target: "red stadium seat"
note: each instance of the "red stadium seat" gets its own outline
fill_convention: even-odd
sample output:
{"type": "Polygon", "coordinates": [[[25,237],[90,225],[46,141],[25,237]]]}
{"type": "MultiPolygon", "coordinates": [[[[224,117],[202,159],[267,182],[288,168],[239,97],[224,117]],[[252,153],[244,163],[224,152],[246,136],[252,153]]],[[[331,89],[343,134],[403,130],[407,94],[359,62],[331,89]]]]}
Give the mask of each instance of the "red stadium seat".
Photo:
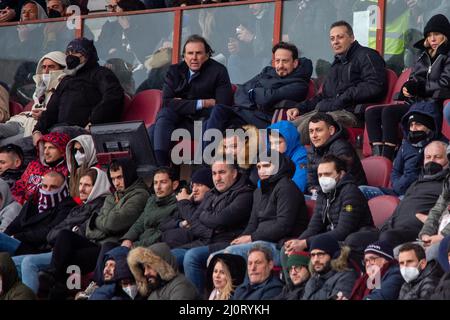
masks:
{"type": "Polygon", "coordinates": [[[161,109],[163,100],[162,97],[162,90],[151,89],[149,90],[145,90],[137,94],[131,101],[127,107],[127,100],[125,100],[125,104],[124,113],[122,116],[122,121],[128,121],[143,120],[147,128],[155,122],[157,113],[161,109]]]}
{"type": "Polygon", "coordinates": [[[310,220],[313,215],[316,203],[316,201],[314,200],[308,200],[304,201],[306,202],[308,217],[310,220]]]}
{"type": "Polygon", "coordinates": [[[22,112],[23,111],[23,107],[20,103],[10,100],[9,103],[9,110],[10,116],[13,116],[18,114],[22,112]]]}
{"type": "Polygon", "coordinates": [[[31,111],[34,104],[34,101],[30,101],[24,108],[23,111],[31,111]]]}
{"type": "Polygon", "coordinates": [[[385,187],[385,188],[389,187],[390,181],[390,177],[392,169],[392,162],[388,159],[384,157],[378,156],[371,156],[373,157],[364,158],[361,162],[365,172],[368,182],[368,186],[381,187],[385,187]]]}
{"type": "MultiPolygon", "coordinates": [[[[399,76],[395,83],[391,92],[391,94],[389,100],[381,104],[397,104],[404,103],[399,101],[394,100],[402,88],[404,83],[409,79],[411,72],[411,68],[408,68],[399,76]]],[[[372,152],[367,132],[367,128],[366,126],[364,131],[363,146],[363,156],[368,157],[372,155],[372,152]]],[[[367,108],[366,110],[372,107],[377,106],[375,105],[367,108]]]]}
{"type": "Polygon", "coordinates": [[[383,195],[370,199],[368,203],[372,216],[375,226],[379,228],[391,217],[393,213],[400,201],[396,196],[383,195]]]}

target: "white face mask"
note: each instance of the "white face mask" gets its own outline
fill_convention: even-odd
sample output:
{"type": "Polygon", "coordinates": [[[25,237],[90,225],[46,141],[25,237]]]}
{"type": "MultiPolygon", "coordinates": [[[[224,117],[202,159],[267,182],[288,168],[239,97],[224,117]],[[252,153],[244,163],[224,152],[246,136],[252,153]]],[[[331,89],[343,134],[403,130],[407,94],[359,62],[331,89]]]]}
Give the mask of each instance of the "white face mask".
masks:
{"type": "Polygon", "coordinates": [[[42,74],[41,77],[42,75],[42,80],[46,87],[48,87],[51,79],[51,75],[49,74],[42,74]]]}
{"type": "Polygon", "coordinates": [[[81,166],[85,163],[86,157],[86,155],[85,154],[80,152],[81,151],[76,151],[75,155],[74,156],[75,159],[78,165],[81,166]]]}
{"type": "Polygon", "coordinates": [[[133,300],[134,300],[138,292],[137,286],[135,285],[130,285],[126,287],[124,287],[122,288],[125,293],[133,300]]]}
{"type": "Polygon", "coordinates": [[[401,269],[400,267],[401,274],[404,279],[408,284],[416,279],[417,279],[420,273],[419,269],[416,267],[402,267],[401,269]]]}
{"type": "Polygon", "coordinates": [[[331,177],[323,177],[319,178],[319,183],[323,192],[325,193],[329,193],[335,189],[337,184],[336,179],[331,177]]]}

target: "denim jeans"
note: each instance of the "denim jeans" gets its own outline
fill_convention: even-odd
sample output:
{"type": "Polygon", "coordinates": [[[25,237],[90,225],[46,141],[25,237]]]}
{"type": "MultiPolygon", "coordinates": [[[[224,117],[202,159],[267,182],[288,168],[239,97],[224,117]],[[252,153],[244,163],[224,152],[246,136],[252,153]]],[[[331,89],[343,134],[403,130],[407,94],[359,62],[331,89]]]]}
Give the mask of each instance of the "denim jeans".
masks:
{"type": "Polygon", "coordinates": [[[176,248],[171,250],[172,254],[176,257],[177,261],[180,271],[184,270],[184,273],[187,279],[189,279],[196,287],[201,297],[203,297],[205,284],[206,270],[206,264],[209,254],[210,254],[208,246],[202,246],[189,249],[176,248]]]}
{"type": "Polygon", "coordinates": [[[37,254],[16,256],[12,258],[15,264],[18,273],[22,280],[22,283],[29,287],[34,293],[38,294],[39,284],[39,273],[40,271],[48,269],[50,266],[52,256],[52,252],[37,254]]]}
{"type": "Polygon", "coordinates": [[[222,250],[213,253],[209,259],[209,260],[215,255],[221,253],[227,253],[232,254],[239,255],[243,257],[247,260],[248,252],[253,246],[257,245],[261,245],[266,247],[272,251],[273,259],[275,266],[280,266],[280,250],[276,248],[278,244],[265,241],[257,241],[253,242],[244,244],[234,245],[229,246],[222,250]]]}
{"type": "Polygon", "coordinates": [[[378,196],[381,196],[386,194],[380,189],[380,188],[372,186],[359,186],[360,191],[362,192],[367,200],[369,200],[378,196]]]}
{"type": "Polygon", "coordinates": [[[444,106],[443,114],[444,112],[444,117],[445,119],[443,120],[447,121],[448,124],[450,124],[450,103],[449,103],[444,106]]]}
{"type": "Polygon", "coordinates": [[[11,255],[15,255],[14,254],[21,243],[20,241],[9,236],[3,233],[0,233],[0,252],[7,252],[11,255]]]}

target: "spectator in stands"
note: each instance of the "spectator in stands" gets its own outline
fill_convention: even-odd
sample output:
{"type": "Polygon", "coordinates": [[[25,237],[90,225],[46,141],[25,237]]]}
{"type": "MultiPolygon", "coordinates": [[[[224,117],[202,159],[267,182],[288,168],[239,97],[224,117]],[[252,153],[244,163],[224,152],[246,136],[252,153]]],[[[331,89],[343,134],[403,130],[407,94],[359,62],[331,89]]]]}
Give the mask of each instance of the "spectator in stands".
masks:
{"type": "Polygon", "coordinates": [[[309,123],[309,135],[311,142],[311,146],[308,153],[308,193],[315,195],[320,189],[319,181],[317,171],[318,166],[322,158],[330,154],[334,155],[345,161],[346,166],[344,169],[347,173],[351,174],[356,185],[366,185],[367,182],[364,170],[356,151],[346,138],[348,138],[346,130],[340,125],[328,114],[320,112],[310,118],[309,123]]]}
{"type": "Polygon", "coordinates": [[[289,275],[289,280],[286,280],[282,292],[278,296],[273,299],[277,300],[301,300],[304,294],[305,287],[307,282],[310,277],[310,272],[308,268],[310,263],[310,258],[308,253],[304,252],[293,252],[289,257],[287,261],[287,266],[286,270],[289,275]]]}
{"type": "Polygon", "coordinates": [[[36,298],[35,294],[28,287],[23,284],[20,280],[13,262],[11,258],[8,253],[4,252],[0,252],[0,301],[5,300],[35,300],[36,298]]]}
{"type": "Polygon", "coordinates": [[[448,160],[446,154],[447,144],[440,141],[434,141],[425,148],[424,157],[424,166],[418,180],[411,185],[406,192],[404,197],[390,218],[386,222],[381,229],[380,239],[395,247],[396,246],[406,242],[411,242],[416,240],[423,226],[426,216],[433,207],[441,194],[443,182],[446,178],[448,173],[448,160]]]}
{"type": "Polygon", "coordinates": [[[79,135],[79,136],[69,141],[65,149],[67,166],[69,173],[69,190],[70,194],[74,199],[79,197],[79,184],[80,174],[90,168],[94,166],[97,162],[96,152],[94,143],[91,135],[79,135]]]}
{"type": "Polygon", "coordinates": [[[279,153],[273,151],[272,155],[277,162],[263,161],[260,160],[257,165],[258,173],[261,182],[260,187],[255,190],[253,194],[253,205],[249,222],[246,228],[238,237],[231,241],[230,245],[224,249],[225,253],[237,254],[246,257],[250,248],[257,244],[263,245],[272,251],[273,262],[276,266],[280,266],[279,255],[279,249],[286,240],[300,234],[306,229],[308,221],[307,210],[302,192],[295,185],[291,178],[294,172],[294,166],[291,160],[279,153]]]}
{"type": "Polygon", "coordinates": [[[69,141],[69,137],[65,134],[59,133],[50,133],[43,136],[38,142],[38,157],[40,158],[29,163],[20,180],[17,180],[15,185],[11,190],[16,200],[21,204],[28,200],[33,199],[36,195],[43,175],[50,171],[56,171],[67,177],[68,175],[68,171],[65,158],[65,150],[66,146],[69,141]]]}
{"type": "Polygon", "coordinates": [[[298,188],[302,193],[306,192],[307,182],[307,152],[305,147],[300,144],[300,138],[298,132],[293,124],[287,121],[280,121],[273,124],[267,128],[269,131],[269,138],[270,148],[275,150],[288,157],[293,163],[295,167],[295,171],[292,179],[298,188]],[[277,134],[273,133],[277,132],[277,134]]]}
{"type": "Polygon", "coordinates": [[[47,5],[47,14],[49,18],[55,18],[68,16],[66,10],[71,4],[70,0],[48,0],[46,1],[47,5]]]}
{"type": "Polygon", "coordinates": [[[178,179],[175,175],[174,171],[169,168],[161,167],[154,172],[153,183],[154,195],[150,196],[143,211],[137,220],[130,228],[127,232],[121,239],[121,245],[130,249],[138,246],[149,247],[150,245],[159,241],[162,233],[159,227],[163,220],[174,216],[177,212],[177,199],[175,193],[179,185],[178,179]]]}
{"type": "Polygon", "coordinates": [[[107,60],[104,66],[112,70],[118,79],[124,91],[129,97],[133,97],[135,93],[135,83],[133,77],[133,65],[119,58],[112,58],[107,60]]]}
{"type": "Polygon", "coordinates": [[[219,154],[222,153],[225,157],[230,156],[236,163],[241,174],[246,175],[249,183],[256,187],[259,179],[256,168],[257,156],[257,149],[254,147],[259,145],[259,131],[254,125],[245,125],[244,126],[235,128],[236,129],[229,128],[225,135],[218,148],[219,154]]]}
{"type": "Polygon", "coordinates": [[[41,58],[38,63],[36,69],[36,73],[33,77],[36,87],[33,96],[33,105],[31,111],[25,111],[13,116],[4,124],[0,124],[0,138],[2,139],[15,136],[7,140],[17,139],[31,135],[34,128],[43,111],[46,110],[46,107],[53,93],[65,74],[63,70],[66,66],[65,57],[65,53],[58,51],[54,51],[48,53],[41,58]]]}
{"type": "MultiPolygon", "coordinates": [[[[442,192],[433,208],[430,211],[424,222],[424,224],[419,234],[419,239],[422,241],[426,251],[427,256],[427,260],[437,258],[438,254],[439,245],[442,239],[450,234],[450,213],[448,207],[450,203],[450,185],[449,176],[444,181],[442,192]]],[[[447,150],[447,155],[450,155],[450,150],[447,150]]]]}
{"type": "MultiPolygon", "coordinates": [[[[378,241],[368,246],[365,251],[364,262],[366,271],[357,281],[350,296],[349,300],[397,300],[399,295],[400,290],[404,282],[397,263],[393,256],[393,250],[389,243],[378,241]]],[[[338,300],[345,300],[349,297],[344,294],[340,294],[338,300]]]]}
{"type": "Polygon", "coordinates": [[[138,290],[141,295],[149,300],[196,300],[199,296],[193,284],[185,278],[185,276],[178,271],[176,258],[171,254],[170,249],[165,243],[158,243],[152,245],[148,248],[139,247],[131,250],[127,258],[129,266],[138,286],[138,290]]]}
{"type": "MultiPolygon", "coordinates": [[[[248,184],[245,176],[241,175],[233,164],[228,164],[222,159],[218,158],[214,160],[212,167],[212,175],[215,188],[207,193],[198,210],[196,210],[192,218],[187,237],[182,229],[179,231],[188,241],[171,252],[177,257],[179,268],[183,269],[186,276],[196,287],[201,296],[203,296],[206,266],[208,257],[212,253],[225,248],[234,239],[241,234],[248,222],[252,205],[252,197],[253,187],[248,184]]],[[[178,237],[178,233],[173,233],[171,237],[178,237]]]]}
{"type": "Polygon", "coordinates": [[[345,162],[333,155],[329,154],[322,158],[317,170],[321,189],[318,194],[313,216],[306,230],[300,235],[298,239],[290,240],[285,243],[281,253],[281,260],[284,267],[286,264],[286,256],[296,251],[302,251],[309,248],[314,239],[324,233],[330,235],[339,241],[343,241],[355,251],[359,252],[363,251],[366,245],[378,238],[378,233],[374,226],[372,217],[366,200],[361,192],[355,184],[350,174],[346,174],[345,162]]]}
{"type": "MultiPolygon", "coordinates": [[[[444,99],[450,98],[450,81],[449,77],[450,69],[450,47],[448,40],[450,37],[450,24],[447,18],[443,14],[439,14],[432,17],[428,22],[424,29],[424,39],[422,39],[414,45],[415,48],[420,49],[422,53],[414,65],[410,78],[403,86],[401,91],[399,99],[405,101],[405,103],[371,108],[366,112],[366,120],[369,139],[372,145],[373,155],[381,155],[389,159],[393,159],[395,151],[399,143],[398,134],[398,124],[403,115],[408,112],[410,106],[420,102],[428,104],[435,109],[434,113],[441,112],[440,106],[444,99]]],[[[434,115],[436,118],[436,122],[441,122],[441,116],[434,115]]],[[[436,132],[439,127],[435,126],[436,132]]]]}
{"type": "Polygon", "coordinates": [[[66,75],[56,89],[51,99],[47,105],[47,110],[43,112],[36,125],[33,132],[33,141],[36,142],[44,134],[57,124],[62,124],[70,126],[88,127],[92,124],[104,123],[118,121],[122,113],[124,98],[124,93],[116,76],[108,69],[98,65],[98,58],[96,50],[92,41],[85,38],[77,38],[69,43],[66,50],[66,75]]]}
{"type": "Polygon", "coordinates": [[[436,300],[450,300],[450,236],[448,236],[442,240],[439,249],[439,263],[442,269],[445,273],[440,280],[438,286],[435,288],[434,293],[431,297],[431,299],[436,300]]]}
{"type": "Polygon", "coordinates": [[[229,39],[228,44],[228,51],[230,54],[227,65],[233,83],[237,83],[242,84],[252,75],[257,73],[261,69],[270,64],[271,58],[270,54],[271,42],[271,36],[273,25],[273,7],[265,3],[255,3],[248,6],[249,10],[240,17],[241,23],[234,26],[236,31],[229,39]]]}
{"type": "Polygon", "coordinates": [[[304,100],[307,96],[310,78],[312,73],[312,63],[308,58],[298,58],[298,50],[296,46],[285,42],[280,42],[271,49],[274,56],[274,67],[270,66],[266,66],[260,73],[242,85],[237,85],[237,89],[234,95],[234,105],[218,105],[214,107],[206,126],[206,130],[214,128],[223,131],[231,125],[240,125],[251,124],[260,129],[265,128],[270,125],[277,104],[283,100],[288,100],[298,102],[304,100]]]}
{"type": "Polygon", "coordinates": [[[66,179],[64,175],[55,171],[50,171],[43,176],[41,185],[39,191],[39,202],[32,199],[28,200],[22,208],[18,216],[9,224],[4,233],[0,233],[0,252],[4,251],[8,252],[12,255],[19,255],[40,253],[46,250],[47,246],[47,235],[51,229],[65,219],[72,208],[76,205],[69,195],[66,179]]]}
{"type": "Polygon", "coordinates": [[[307,137],[309,119],[314,110],[320,112],[332,112],[335,114],[343,114],[355,120],[355,115],[361,119],[364,114],[361,105],[372,102],[377,102],[386,94],[387,88],[385,63],[382,57],[374,50],[360,45],[355,39],[352,28],[346,21],[339,21],[332,24],[330,28],[330,40],[332,49],[335,55],[335,59],[324,83],[322,91],[309,100],[300,103],[287,111],[288,120],[295,120],[302,114],[303,116],[296,122],[303,137],[307,137]],[[342,79],[342,74],[349,75],[349,78],[342,79]],[[310,112],[312,113],[307,115],[304,114],[310,112]]]}
{"type": "Polygon", "coordinates": [[[19,5],[17,1],[13,0],[8,0],[4,1],[1,1],[0,6],[0,23],[13,21],[17,21],[20,14],[18,14],[19,10],[19,5]]]}
{"type": "Polygon", "coordinates": [[[197,35],[192,35],[187,39],[183,48],[184,61],[178,64],[172,65],[167,73],[163,90],[163,108],[158,114],[155,124],[149,128],[149,133],[157,164],[166,166],[170,164],[169,152],[171,147],[171,134],[177,128],[185,128],[193,134],[194,121],[203,119],[208,117],[212,107],[218,104],[232,105],[232,90],[227,70],[223,65],[211,59],[212,50],[204,38],[197,35]]]}
{"type": "Polygon", "coordinates": [[[310,266],[311,277],[306,284],[302,300],[332,300],[337,299],[339,293],[349,295],[355,282],[358,277],[358,273],[352,265],[352,262],[349,257],[351,249],[347,247],[340,248],[338,243],[332,235],[324,234],[313,239],[311,243],[310,252],[311,259],[310,266]]]}
{"type": "Polygon", "coordinates": [[[405,243],[399,250],[399,254],[398,258],[401,274],[405,282],[401,288],[398,300],[429,300],[439,281],[437,275],[440,271],[436,261],[427,262],[424,248],[418,244],[410,243],[405,243]]]}
{"type": "Polygon", "coordinates": [[[281,293],[283,286],[282,282],[271,272],[274,266],[272,254],[272,250],[262,245],[257,244],[250,249],[248,253],[247,264],[247,270],[248,280],[244,281],[244,283],[237,287],[231,299],[232,300],[270,300],[277,296],[281,293]]]}
{"type": "Polygon", "coordinates": [[[368,199],[376,196],[385,194],[397,196],[403,196],[410,185],[418,179],[422,166],[424,149],[431,141],[436,140],[448,141],[441,133],[441,123],[442,121],[437,108],[433,105],[428,103],[417,103],[412,106],[402,119],[402,125],[405,137],[394,160],[391,176],[392,189],[372,187],[360,187],[368,199]]]}
{"type": "Polygon", "coordinates": [[[10,115],[9,110],[9,102],[10,98],[8,85],[0,81],[0,123],[4,123],[5,122],[9,119],[10,115]]]}
{"type": "MultiPolygon", "coordinates": [[[[84,236],[88,219],[93,215],[98,213],[102,207],[106,196],[110,194],[110,184],[105,172],[97,168],[92,168],[81,173],[79,186],[80,204],[72,208],[63,221],[53,227],[46,236],[47,242],[46,251],[54,247],[57,237],[62,230],[67,230],[84,236]]],[[[44,253],[18,256],[12,257],[15,263],[23,282],[37,294],[39,285],[39,279],[38,275],[39,271],[46,270],[50,267],[52,252],[46,252],[44,253]]]]}
{"type": "Polygon", "coordinates": [[[212,172],[210,167],[202,167],[192,173],[191,182],[191,186],[192,192],[190,193],[184,188],[176,195],[177,203],[177,208],[176,212],[161,222],[160,229],[162,233],[161,240],[166,243],[172,248],[177,247],[189,242],[190,237],[189,230],[193,222],[194,217],[198,216],[197,210],[202,210],[200,206],[204,199],[207,192],[214,188],[214,184],[212,178],[212,172]]]}
{"type": "Polygon", "coordinates": [[[206,288],[209,295],[209,300],[229,300],[233,294],[237,286],[241,285],[244,281],[246,270],[246,261],[242,256],[229,254],[219,254],[214,256],[208,265],[206,281],[206,288]]]}
{"type": "Polygon", "coordinates": [[[101,249],[100,244],[107,242],[118,242],[119,240],[137,219],[144,208],[149,196],[149,193],[145,184],[142,179],[137,177],[136,167],[133,161],[128,159],[118,159],[111,162],[108,172],[108,177],[115,190],[114,194],[107,196],[103,205],[99,213],[91,215],[86,225],[86,229],[85,234],[81,235],[68,230],[62,230],[57,236],[53,250],[50,273],[54,276],[57,283],[50,293],[50,297],[55,298],[60,298],[65,296],[67,289],[64,284],[67,276],[66,272],[67,266],[74,264],[79,265],[83,273],[88,273],[95,269],[97,258],[101,249]]]}
{"type": "Polygon", "coordinates": [[[4,180],[8,184],[9,188],[13,188],[17,180],[19,180],[25,169],[23,165],[24,157],[23,151],[19,146],[12,144],[8,144],[0,147],[0,178],[4,180]]]}
{"type": "Polygon", "coordinates": [[[18,216],[22,206],[14,200],[9,187],[7,183],[2,179],[0,179],[0,233],[3,233],[10,224],[18,216]]]}
{"type": "Polygon", "coordinates": [[[89,300],[135,300],[141,298],[138,293],[138,289],[133,276],[129,268],[127,261],[127,256],[130,250],[128,247],[119,246],[109,251],[105,256],[103,266],[103,284],[92,292],[94,293],[89,296],[89,300]]]}

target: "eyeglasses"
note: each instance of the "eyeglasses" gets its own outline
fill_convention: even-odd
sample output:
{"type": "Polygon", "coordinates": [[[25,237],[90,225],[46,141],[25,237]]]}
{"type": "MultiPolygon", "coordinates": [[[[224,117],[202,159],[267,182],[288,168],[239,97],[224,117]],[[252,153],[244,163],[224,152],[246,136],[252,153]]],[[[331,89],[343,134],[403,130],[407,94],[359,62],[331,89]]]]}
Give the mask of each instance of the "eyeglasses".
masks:
{"type": "Polygon", "coordinates": [[[381,257],[378,257],[372,256],[374,257],[370,257],[364,258],[364,264],[369,264],[367,263],[374,264],[377,260],[378,259],[381,257]]]}
{"type": "Polygon", "coordinates": [[[304,266],[297,266],[293,265],[295,266],[291,266],[290,271],[294,270],[296,273],[300,273],[303,267],[304,269],[304,266]]]}
{"type": "Polygon", "coordinates": [[[107,11],[111,11],[115,12],[118,6],[119,5],[106,5],[105,7],[107,11]]]}
{"type": "Polygon", "coordinates": [[[311,259],[315,257],[319,258],[323,258],[327,253],[323,252],[319,252],[317,253],[310,253],[310,255],[311,259]]]}

